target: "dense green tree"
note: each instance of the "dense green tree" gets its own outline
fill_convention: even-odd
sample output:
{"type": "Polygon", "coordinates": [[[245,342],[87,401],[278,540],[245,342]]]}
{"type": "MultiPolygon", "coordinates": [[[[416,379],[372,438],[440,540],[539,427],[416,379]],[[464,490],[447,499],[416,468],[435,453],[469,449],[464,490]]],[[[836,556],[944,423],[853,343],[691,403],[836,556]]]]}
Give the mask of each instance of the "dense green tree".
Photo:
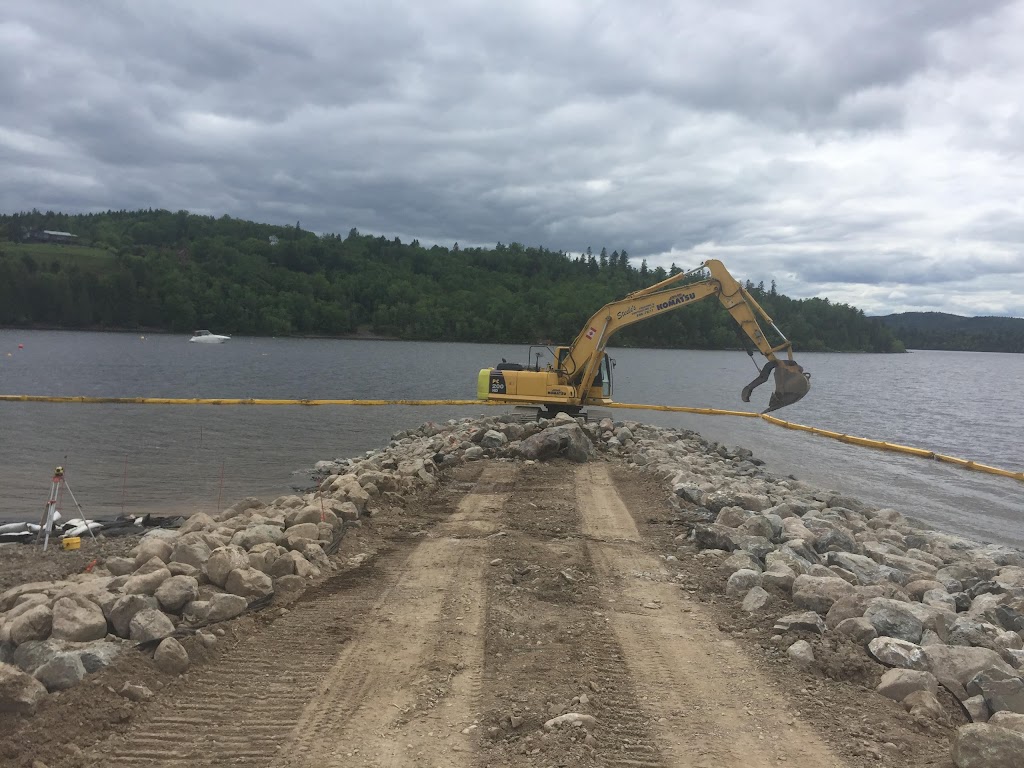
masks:
{"type": "MultiPolygon", "coordinates": [[[[600,306],[683,271],[673,263],[670,273],[645,263],[634,269],[624,250],[573,255],[515,242],[490,248],[430,246],[359,233],[317,235],[295,226],[273,226],[223,216],[219,218],[159,210],[123,211],[78,215],[34,211],[0,217],[0,233],[56,228],[77,234],[83,247],[0,244],[0,325],[79,328],[160,329],[183,333],[202,326],[228,333],[269,335],[370,333],[409,339],[496,342],[569,342],[600,306]]],[[[898,351],[902,347],[890,329],[855,308],[821,299],[793,300],[778,292],[774,283],[747,286],[800,350],[898,351]]],[[[616,345],[701,348],[741,347],[734,321],[713,299],[624,329],[613,339],[616,345]]]]}

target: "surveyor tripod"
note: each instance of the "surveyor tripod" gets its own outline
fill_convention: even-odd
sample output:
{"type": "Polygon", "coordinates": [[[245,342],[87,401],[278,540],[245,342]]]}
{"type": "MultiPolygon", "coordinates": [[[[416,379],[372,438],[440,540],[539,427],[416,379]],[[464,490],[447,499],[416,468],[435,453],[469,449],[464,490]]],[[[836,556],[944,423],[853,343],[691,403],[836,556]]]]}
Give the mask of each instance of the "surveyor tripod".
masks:
{"type": "Polygon", "coordinates": [[[84,525],[94,540],[96,539],[91,527],[85,519],[84,513],[66,480],[63,467],[57,466],[54,472],[50,493],[41,522],[40,533],[44,534],[43,551],[46,551],[51,532],[59,516],[58,505],[62,488],[67,490],[75,504],[81,516],[84,525]]]}

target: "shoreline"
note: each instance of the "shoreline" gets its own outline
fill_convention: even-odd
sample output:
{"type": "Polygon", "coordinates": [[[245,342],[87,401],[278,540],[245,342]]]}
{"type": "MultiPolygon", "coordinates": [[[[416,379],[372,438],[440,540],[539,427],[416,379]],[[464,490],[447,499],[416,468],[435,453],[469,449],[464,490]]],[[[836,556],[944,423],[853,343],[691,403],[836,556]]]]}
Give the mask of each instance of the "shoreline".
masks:
{"type": "MultiPolygon", "coordinates": [[[[312,339],[401,342],[441,344],[446,343],[473,344],[504,346],[557,346],[555,342],[547,343],[524,341],[471,341],[467,340],[453,341],[446,339],[413,339],[381,334],[356,332],[349,334],[300,334],[278,335],[243,334],[231,338],[276,339],[312,339]]],[[[164,329],[141,328],[137,329],[111,328],[72,328],[44,325],[22,326],[0,325],[0,331],[43,331],[130,334],[144,336],[189,336],[193,332],[187,331],[177,332],[164,329]]],[[[666,350],[713,352],[746,352],[743,347],[724,347],[718,348],[663,346],[659,347],[649,347],[609,344],[607,349],[626,349],[668,351],[666,350]]],[[[838,354],[863,355],[878,354],[883,355],[906,354],[915,350],[904,350],[900,352],[872,352],[861,350],[842,350],[823,349],[819,350],[804,350],[803,354],[838,354]]],[[[929,350],[933,351],[959,351],[957,350],[929,350]]]]}

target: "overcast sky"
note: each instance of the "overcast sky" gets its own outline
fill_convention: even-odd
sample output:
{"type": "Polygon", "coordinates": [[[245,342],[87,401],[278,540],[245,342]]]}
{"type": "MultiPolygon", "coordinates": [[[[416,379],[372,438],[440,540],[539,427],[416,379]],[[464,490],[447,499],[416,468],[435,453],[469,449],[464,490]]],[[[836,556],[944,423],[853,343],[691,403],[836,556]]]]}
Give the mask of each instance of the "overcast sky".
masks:
{"type": "Polygon", "coordinates": [[[324,232],[360,231],[448,245],[520,242],[565,251],[626,249],[635,264],[691,266],[716,256],[740,279],[776,280],[780,291],[794,297],[825,296],[861,307],[870,314],[926,310],[1024,316],[1024,0],[695,0],[518,0],[514,2],[443,0],[144,1],[4,0],[0,21],[0,211],[47,209],[76,212],[154,207],[240,217],[324,232]]]}

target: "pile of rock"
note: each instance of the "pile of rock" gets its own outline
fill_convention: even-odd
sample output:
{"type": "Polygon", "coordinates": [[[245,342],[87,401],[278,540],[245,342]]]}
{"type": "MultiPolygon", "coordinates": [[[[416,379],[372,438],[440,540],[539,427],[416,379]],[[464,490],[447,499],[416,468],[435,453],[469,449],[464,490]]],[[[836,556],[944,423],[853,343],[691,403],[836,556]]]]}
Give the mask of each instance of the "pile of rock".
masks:
{"type": "MultiPolygon", "coordinates": [[[[250,497],[216,515],[194,514],[177,530],[155,529],[144,536],[129,557],[110,557],[91,572],[60,582],[26,583],[0,594],[0,711],[32,712],[42,692],[69,689],[89,674],[111,664],[128,647],[136,646],[152,653],[156,666],[173,675],[187,671],[190,657],[177,638],[195,632],[198,628],[237,617],[257,601],[298,595],[308,582],[335,568],[329,556],[347,524],[370,512],[371,504],[403,505],[408,494],[435,481],[440,467],[487,458],[548,458],[562,455],[581,462],[593,455],[597,426],[592,424],[587,434],[577,422],[564,416],[550,423],[521,424],[506,417],[454,420],[443,425],[432,423],[393,436],[387,447],[358,458],[319,462],[315,468],[319,487],[307,494],[282,496],[268,505],[250,497]]],[[[216,641],[212,634],[198,634],[207,646],[216,641]]]]}
{"type": "MultiPolygon", "coordinates": [[[[782,635],[792,631],[842,635],[863,646],[866,653],[891,668],[878,683],[877,692],[899,701],[916,717],[947,718],[936,694],[941,683],[963,703],[975,724],[960,731],[954,753],[958,765],[969,765],[978,750],[1002,754],[1011,747],[1024,755],[1024,553],[1008,547],[979,544],[966,538],[924,529],[893,509],[875,509],[853,498],[769,475],[747,450],[727,450],[692,433],[629,424],[629,436],[614,450],[665,479],[672,491],[671,506],[690,531],[679,538],[695,545],[728,573],[726,593],[742,599],[744,610],[763,610],[772,594],[792,603],[792,611],[778,617],[774,629],[782,635]]],[[[812,644],[802,639],[787,649],[797,663],[813,664],[812,644]]],[[[1003,765],[998,760],[976,764],[1003,765]]]]}
{"type": "MultiPolygon", "coordinates": [[[[666,483],[675,515],[689,530],[680,538],[726,568],[728,593],[742,598],[746,611],[762,611],[774,594],[794,607],[776,620],[779,636],[795,631],[814,637],[834,633],[864,645],[865,652],[891,668],[878,683],[878,692],[899,701],[916,717],[946,717],[936,695],[942,684],[962,701],[976,723],[960,729],[953,751],[957,766],[997,765],[1000,754],[1024,754],[1024,554],[921,528],[893,509],[875,509],[853,498],[769,474],[748,450],[721,447],[691,432],[607,419],[583,424],[562,414],[556,419],[525,424],[507,416],[434,422],[393,436],[387,447],[358,458],[318,462],[316,491],[278,498],[269,505],[246,498],[215,517],[195,514],[178,531],[156,530],[144,536],[131,558],[110,558],[94,571],[63,582],[26,584],[0,594],[0,710],[31,712],[44,691],[74,686],[85,674],[110,664],[127,643],[155,649],[154,660],[169,673],[187,670],[188,654],[171,634],[236,617],[255,600],[300,592],[308,581],[334,568],[328,553],[346,524],[369,512],[372,505],[403,505],[408,494],[435,481],[439,469],[467,461],[564,458],[583,463],[599,452],[654,473],[666,483]],[[983,752],[995,761],[972,762],[983,752]]],[[[797,663],[814,664],[814,646],[802,639],[787,649],[797,663]]]]}

